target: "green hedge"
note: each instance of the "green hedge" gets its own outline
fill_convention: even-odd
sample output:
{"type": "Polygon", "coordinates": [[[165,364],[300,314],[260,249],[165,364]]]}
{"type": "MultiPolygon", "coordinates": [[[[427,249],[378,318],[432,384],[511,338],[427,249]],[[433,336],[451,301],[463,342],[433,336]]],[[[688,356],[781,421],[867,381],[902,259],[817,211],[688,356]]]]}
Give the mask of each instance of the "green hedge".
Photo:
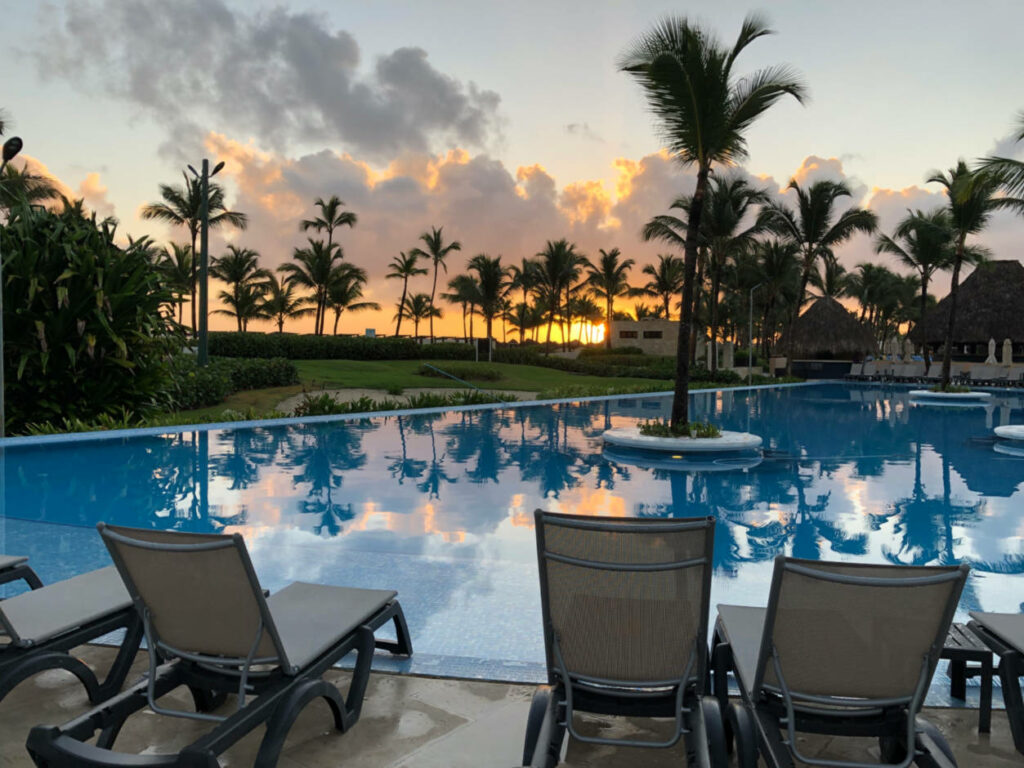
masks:
{"type": "Polygon", "coordinates": [[[409,338],[374,338],[354,336],[325,336],[247,332],[213,332],[209,334],[210,355],[235,358],[270,358],[279,357],[292,360],[307,359],[391,360],[412,359],[467,360],[475,358],[472,345],[451,342],[431,344],[420,344],[409,338]]]}
{"type": "Polygon", "coordinates": [[[170,396],[176,410],[188,410],[220,404],[231,394],[238,391],[291,385],[299,382],[298,372],[294,362],[282,358],[260,359],[232,359],[228,358],[212,359],[209,365],[203,368],[198,367],[192,355],[180,355],[171,362],[170,396]]]}

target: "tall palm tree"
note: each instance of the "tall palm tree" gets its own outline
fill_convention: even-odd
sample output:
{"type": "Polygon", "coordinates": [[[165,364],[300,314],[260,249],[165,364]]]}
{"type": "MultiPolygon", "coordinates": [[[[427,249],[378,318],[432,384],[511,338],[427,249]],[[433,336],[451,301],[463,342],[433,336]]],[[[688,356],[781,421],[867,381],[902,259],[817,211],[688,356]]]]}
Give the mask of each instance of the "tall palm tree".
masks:
{"type": "Polygon", "coordinates": [[[230,291],[219,291],[218,298],[226,308],[213,311],[213,313],[234,317],[236,321],[239,332],[247,331],[248,323],[252,320],[264,318],[262,307],[266,286],[265,282],[248,282],[234,288],[230,291]]]}
{"type": "MultiPolygon", "coordinates": [[[[259,267],[259,253],[252,249],[229,245],[226,253],[219,257],[214,258],[210,268],[210,275],[228,285],[233,299],[232,306],[237,309],[243,293],[249,298],[245,305],[250,306],[254,300],[261,295],[261,291],[253,291],[252,286],[263,282],[269,275],[268,271],[259,267]]],[[[241,314],[234,312],[238,324],[238,331],[242,331],[245,320],[241,314]]]]}
{"type": "Polygon", "coordinates": [[[474,338],[473,325],[474,308],[477,301],[479,293],[476,279],[472,276],[463,274],[453,277],[448,283],[449,291],[441,294],[441,298],[451,303],[460,305],[462,313],[463,337],[466,342],[474,338]],[[468,316],[469,322],[468,335],[466,325],[468,316]]]}
{"type": "Polygon", "coordinates": [[[744,158],[748,152],[744,132],[775,103],[788,94],[802,103],[806,89],[794,71],[784,66],[771,67],[737,79],[732,70],[737,58],[750,43],[772,32],[757,14],[746,17],[733,47],[724,46],[711,31],[680,17],[666,17],[639,38],[620,60],[620,68],[631,75],[643,89],[669,150],[682,165],[697,165],[696,185],[688,215],[684,254],[685,272],[677,353],[677,374],[671,416],[672,429],[688,429],[689,342],[700,223],[710,173],[715,163],[730,163],[744,158]]]}
{"type": "MultiPolygon", "coordinates": [[[[796,302],[791,305],[787,325],[791,329],[806,298],[807,286],[819,259],[858,233],[870,234],[877,228],[877,217],[872,211],[852,206],[837,215],[837,204],[841,199],[853,196],[846,183],[827,180],[817,181],[804,188],[793,178],[786,188],[796,191],[797,203],[795,211],[783,202],[772,202],[763,209],[760,219],[766,229],[799,245],[802,257],[801,275],[796,302]]],[[[785,351],[787,359],[787,375],[792,372],[792,333],[789,333],[790,348],[785,351]]]]}
{"type": "MultiPolygon", "coordinates": [[[[567,303],[572,294],[575,282],[585,261],[585,257],[576,251],[576,245],[563,238],[556,241],[547,241],[545,249],[538,254],[535,291],[544,300],[548,313],[547,340],[549,353],[550,347],[551,333],[555,317],[561,312],[564,320],[571,320],[568,308],[563,305],[563,300],[567,303]]],[[[563,337],[563,345],[568,343],[568,332],[563,337]]]]}
{"type": "MultiPolygon", "coordinates": [[[[436,294],[438,274],[438,268],[442,267],[447,274],[446,258],[452,251],[461,251],[461,244],[458,240],[445,244],[443,236],[443,227],[431,227],[431,231],[422,233],[419,239],[425,244],[425,249],[415,248],[410,252],[417,256],[429,259],[433,266],[433,282],[430,296],[431,306],[436,306],[434,302],[436,294]]],[[[434,341],[434,328],[433,319],[441,315],[430,314],[429,318],[431,343],[434,341]]]]}
{"type": "Polygon", "coordinates": [[[827,252],[821,259],[817,269],[811,273],[810,284],[818,290],[820,296],[836,299],[840,299],[848,294],[849,286],[849,275],[845,267],[840,263],[835,255],[827,252]]]}
{"type": "Polygon", "coordinates": [[[971,257],[966,241],[969,236],[976,235],[985,229],[992,214],[1001,208],[1024,212],[1024,199],[1000,195],[1006,179],[1003,175],[995,172],[982,170],[972,171],[962,159],[955,166],[945,173],[938,171],[932,171],[926,181],[942,185],[947,195],[947,208],[952,228],[954,246],[950,295],[950,311],[945,335],[941,376],[941,388],[948,388],[950,379],[953,335],[961,266],[971,257]]]}
{"type": "MultiPolygon", "coordinates": [[[[510,291],[522,291],[522,303],[529,305],[529,294],[535,289],[538,279],[536,261],[523,257],[520,264],[513,264],[508,267],[510,282],[510,291]]],[[[520,338],[520,343],[524,339],[520,338]]]]}
{"type": "Polygon", "coordinates": [[[309,305],[309,299],[295,295],[295,286],[291,280],[279,281],[276,275],[269,273],[266,280],[264,297],[260,309],[262,316],[276,323],[278,333],[283,333],[284,324],[286,320],[299,318],[315,311],[309,305]]]}
{"type": "Polygon", "coordinates": [[[328,246],[324,241],[310,240],[307,248],[296,248],[293,253],[293,261],[278,266],[278,270],[297,286],[313,291],[312,303],[315,308],[314,332],[317,336],[323,334],[327,303],[327,290],[335,267],[342,258],[339,247],[335,244],[328,246]]]}
{"type": "Polygon", "coordinates": [[[299,227],[302,232],[313,230],[318,233],[326,231],[327,235],[327,247],[330,248],[333,244],[333,236],[335,229],[343,226],[354,227],[358,219],[357,214],[343,209],[345,203],[333,194],[327,201],[318,197],[314,202],[320,213],[311,219],[301,220],[299,227]]]}
{"type": "MultiPolygon", "coordinates": [[[[928,285],[935,272],[951,268],[954,255],[954,237],[949,213],[942,207],[927,213],[920,210],[910,211],[897,225],[892,236],[880,234],[876,240],[875,251],[895,256],[899,262],[915,271],[919,277],[921,294],[916,324],[921,328],[928,306],[928,285]]],[[[930,366],[930,355],[927,340],[923,340],[923,352],[926,369],[930,366]]]]}
{"type": "MultiPolygon", "coordinates": [[[[1000,179],[1003,188],[1007,195],[1014,197],[1024,196],[1024,162],[1010,158],[995,156],[991,156],[982,159],[979,166],[980,170],[996,174],[1000,179]]],[[[1013,136],[1015,142],[1024,141],[1024,110],[1017,117],[1017,124],[1013,136]]]]}
{"type": "Polygon", "coordinates": [[[671,319],[670,306],[672,298],[681,292],[683,285],[685,273],[685,264],[683,259],[669,254],[658,254],[658,263],[645,265],[642,272],[651,278],[641,289],[648,295],[656,298],[661,302],[663,315],[667,319],[671,319]]]}
{"type": "Polygon", "coordinates": [[[784,308],[797,301],[797,293],[800,275],[799,246],[795,243],[773,239],[759,242],[754,249],[756,256],[762,284],[761,295],[765,297],[762,330],[762,350],[765,355],[769,352],[777,327],[776,311],[780,307],[784,308]]]}
{"type": "Polygon", "coordinates": [[[357,312],[371,310],[379,311],[381,308],[378,302],[363,300],[363,291],[368,278],[365,270],[350,263],[342,263],[333,268],[326,292],[327,306],[334,311],[333,335],[337,335],[341,314],[346,311],[357,312]]]}
{"type": "MultiPolygon", "coordinates": [[[[427,274],[428,270],[418,266],[419,256],[414,252],[400,252],[398,256],[393,257],[389,265],[389,272],[384,276],[388,279],[402,279],[402,291],[400,300],[398,304],[399,309],[404,306],[407,294],[408,282],[411,277],[427,274]]],[[[399,311],[396,316],[396,324],[395,337],[399,336],[403,314],[399,311]]]]}
{"type": "Polygon", "coordinates": [[[620,248],[612,248],[609,252],[599,248],[600,257],[596,263],[587,261],[586,265],[587,275],[586,284],[597,298],[605,302],[605,316],[606,327],[605,342],[606,348],[611,349],[611,325],[613,317],[613,302],[617,298],[637,295],[637,291],[629,285],[628,275],[635,262],[632,258],[622,260],[620,248]]]}
{"type": "Polygon", "coordinates": [[[414,325],[414,336],[417,341],[420,339],[418,331],[419,325],[421,321],[443,316],[441,310],[433,306],[431,302],[430,296],[424,293],[418,293],[407,297],[406,303],[404,307],[400,308],[399,312],[403,313],[404,317],[413,321],[414,325]]]}
{"type": "Polygon", "coordinates": [[[183,307],[185,300],[185,296],[190,294],[192,282],[193,271],[192,266],[193,254],[189,245],[173,243],[157,258],[157,268],[165,284],[175,299],[178,316],[177,322],[181,326],[183,319],[183,307]]]}
{"type": "Polygon", "coordinates": [[[518,331],[521,345],[523,343],[526,333],[536,327],[537,319],[536,308],[531,306],[525,302],[520,302],[513,305],[506,314],[505,321],[516,331],[518,331]]]}
{"type": "MultiPolygon", "coordinates": [[[[191,252],[197,254],[196,243],[201,225],[202,193],[201,181],[183,172],[184,186],[158,185],[162,201],[144,205],[141,212],[142,219],[162,221],[172,225],[185,227],[189,231],[191,252]]],[[[227,210],[224,190],[219,184],[209,181],[208,186],[208,225],[211,230],[225,226],[233,226],[242,230],[246,229],[249,220],[245,213],[227,210]]],[[[194,258],[192,268],[193,272],[191,284],[191,322],[193,333],[197,330],[196,301],[198,258],[194,258]]]]}
{"type": "Polygon", "coordinates": [[[10,211],[16,202],[32,204],[41,204],[57,200],[61,196],[52,178],[45,176],[31,173],[26,166],[19,170],[14,165],[6,164],[0,177],[0,211],[10,211]]]}
{"type": "Polygon", "coordinates": [[[493,359],[492,328],[494,319],[502,314],[505,298],[509,290],[509,280],[507,271],[502,265],[500,256],[490,257],[485,254],[480,254],[469,260],[468,269],[475,273],[477,293],[476,305],[485,322],[488,347],[488,360],[493,359]]]}

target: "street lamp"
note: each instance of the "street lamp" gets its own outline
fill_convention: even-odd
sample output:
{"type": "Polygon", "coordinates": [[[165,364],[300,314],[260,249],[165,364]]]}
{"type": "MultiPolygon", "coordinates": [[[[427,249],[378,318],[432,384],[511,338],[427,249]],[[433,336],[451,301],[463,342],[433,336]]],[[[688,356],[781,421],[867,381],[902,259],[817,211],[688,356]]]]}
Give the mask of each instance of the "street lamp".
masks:
{"type": "MultiPolygon", "coordinates": [[[[4,377],[3,332],[3,289],[2,266],[2,255],[0,255],[0,438],[5,437],[5,384],[4,377]]],[[[0,181],[2,181],[4,172],[9,161],[13,159],[22,149],[23,143],[20,137],[15,136],[10,138],[4,143],[0,157],[0,181]]]]}
{"type": "Polygon", "coordinates": [[[749,294],[748,341],[748,386],[752,385],[752,374],[753,342],[753,298],[756,291],[764,285],[760,283],[751,288],[749,294]]]}
{"type": "Polygon", "coordinates": [[[225,165],[223,161],[217,164],[211,172],[209,168],[209,161],[204,158],[202,162],[202,173],[197,172],[193,166],[188,165],[189,169],[201,183],[201,208],[200,213],[201,227],[199,277],[199,300],[198,341],[197,362],[200,367],[208,364],[208,271],[209,187],[209,179],[216,175],[225,165]]]}

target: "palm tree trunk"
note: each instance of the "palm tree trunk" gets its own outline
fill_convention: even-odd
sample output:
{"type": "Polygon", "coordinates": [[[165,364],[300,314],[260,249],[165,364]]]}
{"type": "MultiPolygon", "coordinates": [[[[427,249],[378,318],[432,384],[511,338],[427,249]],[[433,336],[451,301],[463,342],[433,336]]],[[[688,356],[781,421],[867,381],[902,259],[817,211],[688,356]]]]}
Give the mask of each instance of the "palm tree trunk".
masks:
{"type": "Polygon", "coordinates": [[[465,301],[461,305],[462,316],[462,320],[464,343],[468,343],[467,320],[467,307],[465,301]]]}
{"type": "MultiPolygon", "coordinates": [[[[693,306],[694,315],[699,306],[703,283],[706,258],[700,258],[700,253],[698,250],[698,260],[696,270],[696,277],[694,289],[693,306]]],[[[690,364],[695,366],[696,362],[695,356],[696,352],[697,326],[695,322],[691,322],[690,340],[690,364]]]]}
{"type": "Polygon", "coordinates": [[[283,315],[279,315],[277,320],[278,332],[279,334],[284,332],[283,331],[284,319],[283,315]]]}
{"type": "Polygon", "coordinates": [[[710,167],[702,165],[698,172],[695,190],[690,207],[684,253],[684,280],[677,346],[676,378],[670,423],[674,431],[688,425],[688,390],[690,370],[690,327],[693,317],[694,282],[697,258],[697,239],[704,202],[710,167]]]}
{"type": "Polygon", "coordinates": [[[191,325],[194,338],[197,332],[197,309],[196,305],[197,297],[197,274],[198,258],[196,252],[196,241],[198,234],[198,230],[193,230],[190,226],[192,257],[190,295],[191,325]]]}
{"type": "Polygon", "coordinates": [[[431,313],[429,319],[429,324],[431,343],[434,343],[434,317],[433,310],[435,306],[435,298],[438,273],[438,262],[435,258],[434,263],[434,267],[433,284],[430,299],[430,303],[431,313]]]}
{"type": "Polygon", "coordinates": [[[492,361],[493,346],[491,341],[492,333],[492,326],[493,318],[491,314],[487,314],[486,319],[486,330],[488,346],[488,362],[492,361]]]}
{"type": "Polygon", "coordinates": [[[804,258],[804,263],[801,274],[801,279],[799,288],[794,305],[790,311],[787,326],[788,342],[786,352],[787,363],[786,364],[786,376],[792,376],[793,348],[794,342],[792,330],[796,319],[802,306],[813,262],[813,258],[809,255],[804,258]]]}
{"type": "Polygon", "coordinates": [[[337,337],[338,327],[339,323],[341,314],[341,310],[335,307],[335,315],[333,327],[333,335],[337,337]]]}
{"type": "Polygon", "coordinates": [[[403,317],[403,312],[405,308],[406,296],[407,291],[408,275],[403,280],[403,286],[397,319],[395,335],[397,337],[400,333],[401,324],[403,317]]]}
{"type": "Polygon", "coordinates": [[[606,321],[606,332],[605,343],[606,349],[612,349],[612,342],[611,338],[612,332],[613,302],[613,298],[610,294],[607,298],[606,321]]]}
{"type": "Polygon", "coordinates": [[[917,330],[922,334],[922,348],[925,365],[925,375],[927,376],[930,365],[930,358],[927,338],[924,337],[924,322],[927,305],[927,292],[928,276],[922,272],[921,281],[921,291],[920,310],[917,330]]]}
{"type": "Polygon", "coordinates": [[[419,336],[418,332],[419,318],[414,316],[414,336],[416,341],[419,342],[419,336]]]}
{"type": "Polygon", "coordinates": [[[718,329],[718,293],[720,286],[720,273],[717,269],[713,272],[712,279],[712,284],[710,296],[711,308],[710,326],[711,348],[712,353],[711,358],[711,372],[714,373],[718,371],[718,347],[717,343],[718,329]]]}
{"type": "Polygon", "coordinates": [[[469,309],[469,333],[471,342],[475,340],[474,325],[474,306],[470,304],[469,309]]]}
{"type": "Polygon", "coordinates": [[[956,255],[954,260],[949,297],[950,301],[950,309],[944,342],[943,361],[941,373],[941,386],[944,390],[949,386],[951,374],[952,350],[954,328],[959,282],[959,277],[964,251],[964,237],[962,236],[958,239],[956,255]]]}

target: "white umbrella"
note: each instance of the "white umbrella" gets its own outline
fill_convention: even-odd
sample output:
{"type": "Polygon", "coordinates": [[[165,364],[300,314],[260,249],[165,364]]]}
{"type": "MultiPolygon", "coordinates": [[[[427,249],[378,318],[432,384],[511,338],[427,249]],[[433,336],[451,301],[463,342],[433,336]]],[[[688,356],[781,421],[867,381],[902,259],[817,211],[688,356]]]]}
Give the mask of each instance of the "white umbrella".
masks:
{"type": "Polygon", "coordinates": [[[993,337],[989,339],[988,346],[988,356],[984,362],[987,364],[996,364],[997,362],[995,354],[996,354],[996,343],[993,337]]]}
{"type": "Polygon", "coordinates": [[[1002,365],[1009,366],[1013,364],[1012,347],[1012,341],[1007,337],[1002,344],[1002,365]]]}
{"type": "Polygon", "coordinates": [[[905,356],[905,360],[909,361],[912,359],[915,350],[914,345],[908,337],[904,343],[905,356]]]}

